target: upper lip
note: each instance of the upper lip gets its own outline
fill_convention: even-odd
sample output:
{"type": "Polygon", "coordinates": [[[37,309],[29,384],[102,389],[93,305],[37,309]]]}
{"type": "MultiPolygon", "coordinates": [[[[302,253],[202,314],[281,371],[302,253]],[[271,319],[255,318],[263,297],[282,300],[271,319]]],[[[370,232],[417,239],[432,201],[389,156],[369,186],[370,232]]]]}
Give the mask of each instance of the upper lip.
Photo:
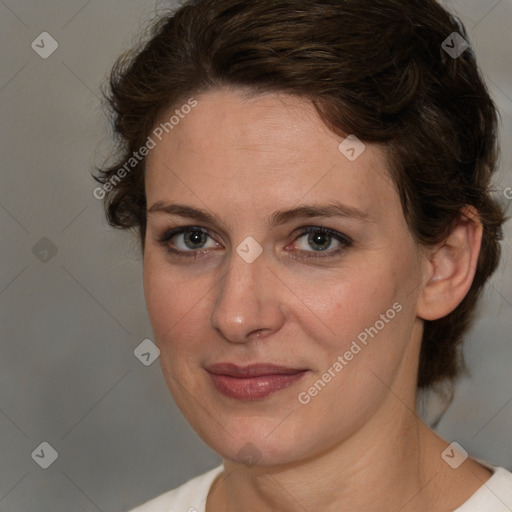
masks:
{"type": "Polygon", "coordinates": [[[268,375],[284,375],[293,374],[307,370],[303,368],[294,368],[281,366],[269,363],[257,363],[242,367],[232,363],[222,362],[207,366],[205,370],[218,375],[226,375],[241,378],[268,375]]]}

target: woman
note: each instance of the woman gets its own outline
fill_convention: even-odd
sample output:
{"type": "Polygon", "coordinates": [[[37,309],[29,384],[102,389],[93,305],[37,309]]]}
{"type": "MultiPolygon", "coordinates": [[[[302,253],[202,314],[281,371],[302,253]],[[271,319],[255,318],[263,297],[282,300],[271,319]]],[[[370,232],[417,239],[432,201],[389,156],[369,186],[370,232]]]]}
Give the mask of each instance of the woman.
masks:
{"type": "Polygon", "coordinates": [[[157,24],[150,40],[132,58],[120,60],[113,71],[109,96],[120,143],[119,161],[98,176],[109,222],[120,228],[137,228],[143,248],[145,298],[166,381],[179,408],[200,437],[223,458],[223,465],[141,506],[137,511],[328,511],[475,512],[512,509],[512,474],[487,462],[470,458],[461,446],[442,439],[416,415],[417,393],[452,384],[464,369],[460,346],[484,284],[497,266],[503,213],[488,193],[497,158],[497,112],[481,78],[464,29],[435,0],[277,0],[273,1],[207,0],[186,4],[157,24]]]}

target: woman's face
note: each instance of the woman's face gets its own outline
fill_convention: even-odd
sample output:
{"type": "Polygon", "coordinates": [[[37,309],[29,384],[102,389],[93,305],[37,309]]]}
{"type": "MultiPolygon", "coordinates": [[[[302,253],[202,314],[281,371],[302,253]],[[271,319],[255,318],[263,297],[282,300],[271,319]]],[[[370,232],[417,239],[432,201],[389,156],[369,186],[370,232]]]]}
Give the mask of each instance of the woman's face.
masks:
{"type": "Polygon", "coordinates": [[[421,327],[415,309],[425,271],[420,253],[407,228],[397,193],[387,172],[383,150],[369,143],[365,148],[350,140],[338,147],[344,139],[328,131],[309,102],[289,95],[267,94],[248,99],[236,90],[221,89],[196,96],[197,104],[162,136],[147,158],[146,185],[148,216],[144,258],[144,283],[147,306],[167,384],[179,408],[202,439],[224,458],[235,460],[259,459],[259,464],[283,464],[314,456],[350,438],[355,432],[372,438],[392,423],[400,402],[413,404],[421,327]],[[242,371],[253,364],[276,365],[286,369],[256,367],[250,377],[242,371]],[[295,209],[314,206],[331,212],[314,212],[295,209]],[[206,218],[194,213],[200,210],[210,215],[206,218]],[[234,367],[212,366],[230,362],[234,367]]]}

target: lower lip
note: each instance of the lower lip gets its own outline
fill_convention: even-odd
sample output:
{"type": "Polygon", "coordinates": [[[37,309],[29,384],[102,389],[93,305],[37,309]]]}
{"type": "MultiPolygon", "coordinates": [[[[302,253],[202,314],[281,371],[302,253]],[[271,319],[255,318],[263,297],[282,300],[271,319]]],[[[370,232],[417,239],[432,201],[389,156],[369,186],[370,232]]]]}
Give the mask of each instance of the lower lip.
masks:
{"type": "Polygon", "coordinates": [[[291,385],[300,379],[305,375],[306,371],[301,371],[294,374],[275,374],[243,378],[234,377],[225,375],[220,375],[209,373],[215,387],[219,392],[231,398],[242,400],[256,400],[264,398],[274,393],[291,385]]]}

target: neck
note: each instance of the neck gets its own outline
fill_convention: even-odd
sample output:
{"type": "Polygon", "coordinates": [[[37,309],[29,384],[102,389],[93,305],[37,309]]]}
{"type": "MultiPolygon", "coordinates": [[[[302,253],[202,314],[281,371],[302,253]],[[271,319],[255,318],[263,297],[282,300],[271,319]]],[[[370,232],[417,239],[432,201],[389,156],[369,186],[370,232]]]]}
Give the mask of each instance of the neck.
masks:
{"type": "Polygon", "coordinates": [[[393,421],[387,422],[376,420],[340,444],[313,458],[279,466],[248,466],[229,460],[224,461],[225,471],[212,488],[206,507],[207,512],[236,512],[243,510],[294,512],[298,510],[322,510],[326,512],[346,512],[351,511],[380,512],[384,510],[399,510],[405,512],[453,511],[465,501],[490,477],[491,473],[470,458],[455,472],[443,461],[440,455],[448,443],[439,437],[417,417],[415,413],[398,403],[392,412],[393,421]]]}

